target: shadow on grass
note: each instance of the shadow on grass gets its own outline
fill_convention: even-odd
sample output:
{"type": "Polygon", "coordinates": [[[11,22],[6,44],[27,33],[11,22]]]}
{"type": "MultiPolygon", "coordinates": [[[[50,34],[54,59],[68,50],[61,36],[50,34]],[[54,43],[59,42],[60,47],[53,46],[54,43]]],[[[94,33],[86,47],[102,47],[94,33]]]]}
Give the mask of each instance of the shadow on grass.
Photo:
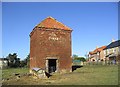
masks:
{"type": "Polygon", "coordinates": [[[49,73],[45,72],[45,74],[47,77],[48,78],[51,76],[53,76],[49,73]]]}
{"type": "Polygon", "coordinates": [[[78,68],[84,67],[80,65],[73,65],[72,67],[72,71],[76,70],[78,68]]]}

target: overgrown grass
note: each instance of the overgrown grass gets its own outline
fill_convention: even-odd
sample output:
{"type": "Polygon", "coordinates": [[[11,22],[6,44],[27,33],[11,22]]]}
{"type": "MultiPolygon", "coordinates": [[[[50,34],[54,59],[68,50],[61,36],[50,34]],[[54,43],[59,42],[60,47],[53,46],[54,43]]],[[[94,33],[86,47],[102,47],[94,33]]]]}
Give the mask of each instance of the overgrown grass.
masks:
{"type": "Polygon", "coordinates": [[[80,74],[78,75],[80,78],[79,80],[78,78],[78,83],[81,82],[81,84],[92,85],[117,85],[118,83],[118,66],[114,65],[100,66],[102,65],[88,65],[90,66],[85,66],[81,68],[76,70],[76,71],[73,72],[78,73],[80,74]]]}
{"type": "Polygon", "coordinates": [[[2,79],[6,79],[14,76],[15,73],[24,74],[29,72],[29,69],[27,68],[9,68],[7,69],[3,69],[2,72],[2,79]]]}
{"type": "MultiPolygon", "coordinates": [[[[118,85],[118,66],[116,65],[87,65],[85,66],[84,66],[70,73],[62,74],[55,74],[49,78],[47,79],[37,79],[30,77],[25,77],[18,79],[20,80],[11,79],[13,80],[3,81],[3,84],[10,84],[14,85],[13,84],[17,85],[20,84],[18,85],[22,84],[33,85],[47,85],[45,84],[50,85],[118,85]]],[[[24,68],[22,69],[7,69],[3,70],[3,78],[8,78],[11,74],[16,73],[27,73],[28,71],[28,69],[24,68]]]]}

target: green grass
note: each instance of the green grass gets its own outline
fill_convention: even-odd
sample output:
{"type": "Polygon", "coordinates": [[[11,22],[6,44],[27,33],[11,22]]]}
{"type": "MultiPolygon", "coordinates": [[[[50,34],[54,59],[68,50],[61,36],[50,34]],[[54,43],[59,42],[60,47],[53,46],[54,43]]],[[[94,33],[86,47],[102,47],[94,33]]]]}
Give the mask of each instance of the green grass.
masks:
{"type": "Polygon", "coordinates": [[[15,72],[16,73],[24,74],[29,72],[29,69],[27,68],[9,68],[7,69],[3,69],[2,72],[2,79],[6,79],[11,77],[14,76],[15,72]]]}
{"type": "MultiPolygon", "coordinates": [[[[50,77],[51,78],[45,79],[36,79],[32,77],[22,77],[18,80],[14,79],[6,81],[3,81],[3,84],[10,84],[14,85],[18,84],[21,85],[19,84],[35,85],[47,85],[45,84],[50,85],[118,85],[118,66],[116,65],[105,65],[107,66],[103,65],[104,66],[100,65],[88,65],[84,66],[70,73],[63,74],[59,74],[57,73],[50,77]]],[[[3,70],[3,78],[7,78],[11,76],[14,72],[19,73],[27,73],[28,71],[28,69],[24,68],[22,69],[7,69],[3,70]]]]}
{"type": "Polygon", "coordinates": [[[100,65],[95,66],[91,65],[92,66],[84,66],[84,67],[79,69],[74,72],[79,73],[79,75],[77,75],[81,78],[78,80],[78,85],[80,81],[81,82],[83,82],[81,84],[91,85],[95,85],[93,84],[98,85],[117,85],[118,83],[118,67],[116,66],[111,65],[109,66],[98,66],[100,65]]]}

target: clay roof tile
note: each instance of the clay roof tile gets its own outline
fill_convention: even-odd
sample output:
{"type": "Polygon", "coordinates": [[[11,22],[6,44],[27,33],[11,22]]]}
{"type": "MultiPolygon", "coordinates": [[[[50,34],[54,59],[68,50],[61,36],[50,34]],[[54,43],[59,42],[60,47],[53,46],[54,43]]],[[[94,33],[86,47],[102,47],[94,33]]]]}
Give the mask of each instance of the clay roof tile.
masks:
{"type": "Polygon", "coordinates": [[[46,28],[55,29],[56,28],[57,29],[70,30],[72,30],[70,28],[60,22],[59,22],[54,18],[50,16],[48,17],[42,21],[42,22],[37,25],[37,27],[42,27],[46,28]]]}
{"type": "Polygon", "coordinates": [[[91,55],[96,53],[99,52],[100,52],[106,48],[106,46],[102,46],[102,47],[97,48],[93,51],[88,53],[90,54],[91,54],[91,55]]]}

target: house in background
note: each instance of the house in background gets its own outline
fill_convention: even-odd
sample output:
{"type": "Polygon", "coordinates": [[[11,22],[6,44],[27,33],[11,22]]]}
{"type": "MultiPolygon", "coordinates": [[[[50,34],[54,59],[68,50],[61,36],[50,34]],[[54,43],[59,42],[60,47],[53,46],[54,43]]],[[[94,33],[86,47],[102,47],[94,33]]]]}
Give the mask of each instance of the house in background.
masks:
{"type": "Polygon", "coordinates": [[[117,57],[120,53],[120,40],[114,41],[113,39],[112,41],[104,50],[104,54],[105,52],[106,60],[109,62],[107,63],[111,63],[116,64],[117,58],[117,57]]]}
{"type": "Polygon", "coordinates": [[[104,63],[111,64],[116,64],[116,62],[118,59],[117,58],[120,53],[120,40],[114,41],[116,40],[112,40],[112,41],[109,45],[100,47],[98,49],[98,47],[93,51],[89,52],[88,56],[89,58],[89,60],[87,61],[92,62],[98,62],[103,61],[104,63]]]}
{"type": "Polygon", "coordinates": [[[103,46],[98,48],[97,46],[96,49],[93,51],[89,52],[88,57],[89,55],[89,61],[91,62],[95,62],[104,61],[105,59],[105,55],[104,50],[106,47],[107,46],[103,46]]]}
{"type": "Polygon", "coordinates": [[[0,58],[0,69],[7,68],[8,66],[8,59],[4,58],[0,58]]]}

